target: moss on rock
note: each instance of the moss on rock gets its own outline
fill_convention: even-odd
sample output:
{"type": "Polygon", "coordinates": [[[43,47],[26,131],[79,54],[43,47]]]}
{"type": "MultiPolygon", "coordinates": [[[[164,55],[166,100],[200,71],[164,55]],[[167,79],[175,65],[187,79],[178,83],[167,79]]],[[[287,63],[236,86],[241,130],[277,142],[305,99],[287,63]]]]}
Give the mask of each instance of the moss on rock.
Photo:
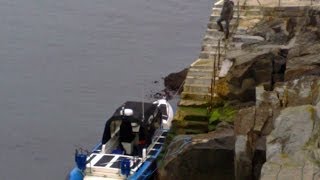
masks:
{"type": "Polygon", "coordinates": [[[210,131],[215,130],[216,125],[221,122],[223,121],[225,122],[232,123],[234,118],[235,113],[236,115],[236,110],[232,107],[227,104],[223,105],[225,106],[214,108],[212,111],[210,115],[209,122],[209,129],[210,131]]]}

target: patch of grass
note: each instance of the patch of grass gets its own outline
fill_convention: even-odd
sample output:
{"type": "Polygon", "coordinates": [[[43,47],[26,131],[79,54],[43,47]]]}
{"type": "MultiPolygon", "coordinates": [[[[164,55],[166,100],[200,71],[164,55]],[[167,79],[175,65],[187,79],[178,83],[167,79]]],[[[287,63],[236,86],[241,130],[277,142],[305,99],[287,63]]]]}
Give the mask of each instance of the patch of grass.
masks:
{"type": "Polygon", "coordinates": [[[211,113],[209,121],[210,124],[217,122],[215,121],[219,121],[232,122],[233,120],[233,118],[236,113],[236,111],[231,107],[227,105],[222,106],[224,107],[215,108],[211,113]]]}
{"type": "Polygon", "coordinates": [[[221,107],[218,107],[213,109],[210,115],[209,122],[209,128],[208,126],[209,131],[214,131],[219,123],[223,121],[226,122],[230,123],[233,122],[234,117],[236,113],[236,110],[228,105],[229,104],[225,104],[221,107]]]}

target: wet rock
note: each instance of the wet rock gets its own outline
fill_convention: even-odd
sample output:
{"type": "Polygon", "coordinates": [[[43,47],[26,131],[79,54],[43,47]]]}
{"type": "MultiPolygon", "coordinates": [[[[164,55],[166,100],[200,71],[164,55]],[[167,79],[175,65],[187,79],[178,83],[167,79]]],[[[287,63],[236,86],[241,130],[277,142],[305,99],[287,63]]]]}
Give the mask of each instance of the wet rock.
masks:
{"type": "Polygon", "coordinates": [[[176,73],[172,73],[168,75],[168,76],[164,78],[164,84],[167,89],[173,91],[179,91],[179,93],[182,92],[182,84],[186,78],[188,70],[187,68],[181,71],[176,73]]]}

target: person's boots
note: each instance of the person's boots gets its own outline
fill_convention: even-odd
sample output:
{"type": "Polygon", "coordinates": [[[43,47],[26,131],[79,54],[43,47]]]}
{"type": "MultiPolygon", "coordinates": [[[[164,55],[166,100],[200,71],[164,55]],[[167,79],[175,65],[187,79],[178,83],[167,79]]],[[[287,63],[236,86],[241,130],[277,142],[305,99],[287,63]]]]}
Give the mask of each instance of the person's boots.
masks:
{"type": "Polygon", "coordinates": [[[217,24],[219,27],[218,31],[224,32],[224,29],[221,22],[220,22],[218,19],[217,24]]]}
{"type": "Polygon", "coordinates": [[[228,39],[229,37],[229,31],[228,29],[225,33],[225,39],[228,39]]]}

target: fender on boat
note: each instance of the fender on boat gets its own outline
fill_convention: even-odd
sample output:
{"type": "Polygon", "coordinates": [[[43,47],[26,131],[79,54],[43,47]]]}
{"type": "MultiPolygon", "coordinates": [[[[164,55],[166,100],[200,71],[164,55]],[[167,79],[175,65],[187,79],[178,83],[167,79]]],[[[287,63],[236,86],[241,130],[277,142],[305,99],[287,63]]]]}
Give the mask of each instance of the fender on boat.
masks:
{"type": "Polygon", "coordinates": [[[69,180],[82,180],[84,179],[84,175],[83,171],[76,167],[77,168],[75,168],[71,171],[69,176],[69,180]]]}
{"type": "Polygon", "coordinates": [[[77,149],[75,152],[75,161],[77,166],[71,171],[69,176],[69,180],[83,180],[84,178],[84,172],[86,168],[86,162],[87,156],[88,154],[83,153],[81,149],[81,152],[79,153],[77,149]]]}

